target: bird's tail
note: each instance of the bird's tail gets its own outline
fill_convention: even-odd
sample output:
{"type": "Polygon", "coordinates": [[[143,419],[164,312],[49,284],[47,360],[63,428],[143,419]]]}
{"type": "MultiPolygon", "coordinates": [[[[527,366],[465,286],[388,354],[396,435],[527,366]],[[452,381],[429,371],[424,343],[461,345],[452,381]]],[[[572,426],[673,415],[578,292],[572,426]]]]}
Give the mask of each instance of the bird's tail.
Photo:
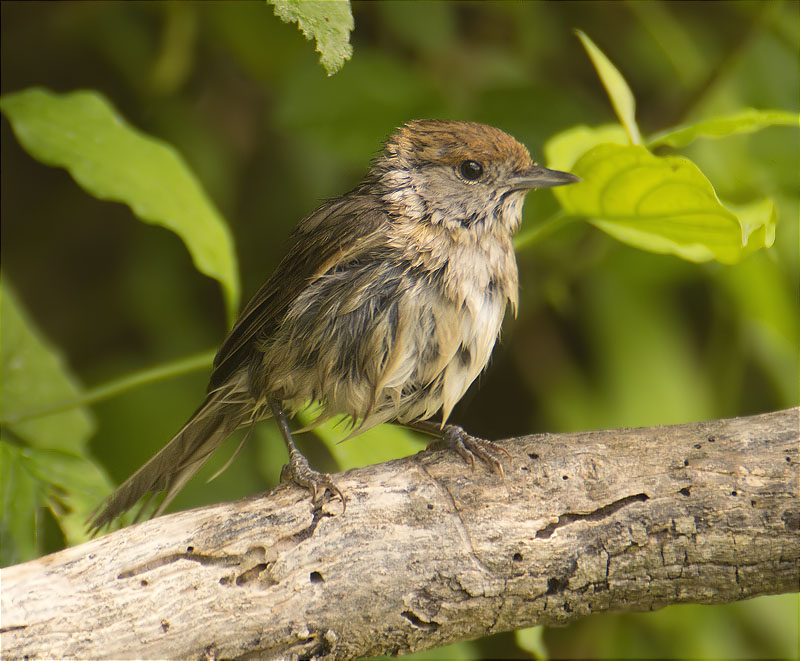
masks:
{"type": "MultiPolygon", "coordinates": [[[[151,498],[165,490],[164,498],[151,516],[159,515],[189,480],[230,435],[247,420],[246,407],[243,402],[230,402],[217,390],[211,393],[178,433],[162,449],[112,493],[91,515],[88,524],[90,532],[95,533],[119,516],[130,509],[146,494],[151,494],[151,498]]],[[[148,500],[136,516],[137,520],[149,504],[148,500]]]]}

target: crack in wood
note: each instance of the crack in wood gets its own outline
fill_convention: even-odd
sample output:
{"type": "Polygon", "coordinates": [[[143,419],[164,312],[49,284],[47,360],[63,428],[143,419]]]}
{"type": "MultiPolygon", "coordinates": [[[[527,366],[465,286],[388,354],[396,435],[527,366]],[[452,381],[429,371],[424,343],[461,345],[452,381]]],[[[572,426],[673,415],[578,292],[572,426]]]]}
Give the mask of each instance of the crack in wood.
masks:
{"type": "Polygon", "coordinates": [[[26,629],[28,625],[10,625],[12,626],[0,627],[0,634],[15,631],[26,629]]]}
{"type": "MultiPolygon", "coordinates": [[[[264,571],[269,569],[269,563],[257,563],[257,564],[242,572],[236,577],[235,582],[236,585],[241,587],[259,579],[264,571]]],[[[271,585],[275,585],[276,583],[270,575],[267,582],[271,585]]]]}
{"type": "Polygon", "coordinates": [[[116,579],[124,579],[133,577],[173,563],[179,560],[188,560],[206,566],[237,567],[246,562],[259,559],[263,561],[267,551],[261,546],[253,546],[244,553],[240,554],[225,554],[218,556],[207,554],[194,553],[194,547],[189,546],[186,552],[177,552],[159,556],[137,566],[123,570],[116,579]]]}
{"type": "Polygon", "coordinates": [[[484,562],[479,558],[468,529],[454,495],[452,493],[447,485],[443,483],[430,473],[424,464],[417,462],[417,464],[433,483],[446,494],[452,505],[452,512],[456,515],[458,522],[458,528],[462,537],[469,547],[470,555],[481,570],[492,575],[495,575],[484,562]]]}
{"type": "Polygon", "coordinates": [[[535,537],[546,539],[550,537],[554,532],[558,528],[580,520],[586,520],[597,521],[612,515],[624,507],[635,502],[643,502],[649,500],[649,496],[644,493],[639,493],[619,499],[590,512],[585,513],[577,512],[568,512],[559,516],[558,520],[548,525],[536,532],[535,537]]]}
{"type": "Polygon", "coordinates": [[[287,541],[297,544],[311,537],[322,519],[332,517],[333,515],[322,510],[320,507],[314,509],[311,523],[305,528],[293,534],[278,540],[278,542],[287,541]]]}
{"type": "MultiPolygon", "coordinates": [[[[242,659],[291,658],[300,661],[308,661],[326,657],[330,658],[334,651],[338,636],[331,628],[326,630],[306,630],[302,632],[293,632],[298,639],[283,645],[260,646],[260,638],[247,646],[247,652],[235,658],[242,659]]],[[[341,658],[337,656],[333,658],[341,658]]]]}
{"type": "Polygon", "coordinates": [[[409,621],[414,627],[430,630],[437,630],[441,625],[434,621],[426,621],[421,618],[412,611],[408,610],[401,612],[401,615],[409,621]]]}

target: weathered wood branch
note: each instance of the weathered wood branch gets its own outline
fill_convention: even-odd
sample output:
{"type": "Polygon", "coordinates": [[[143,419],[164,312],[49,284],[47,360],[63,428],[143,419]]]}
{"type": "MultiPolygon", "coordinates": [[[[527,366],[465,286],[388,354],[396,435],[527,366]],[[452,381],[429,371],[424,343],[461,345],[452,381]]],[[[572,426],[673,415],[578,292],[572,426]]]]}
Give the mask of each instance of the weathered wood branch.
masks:
{"type": "Polygon", "coordinates": [[[647,610],[682,602],[718,603],[797,590],[800,547],[798,495],[798,408],[753,417],[662,427],[526,437],[503,442],[513,458],[505,462],[505,481],[481,465],[471,472],[453,452],[430,452],[337,475],[337,482],[349,499],[344,516],[336,499],[314,513],[305,492],[285,484],[267,494],[158,518],[2,572],[2,648],[4,658],[187,658],[191,657],[344,658],[411,651],[536,624],[563,623],[595,612],[647,610]]]}

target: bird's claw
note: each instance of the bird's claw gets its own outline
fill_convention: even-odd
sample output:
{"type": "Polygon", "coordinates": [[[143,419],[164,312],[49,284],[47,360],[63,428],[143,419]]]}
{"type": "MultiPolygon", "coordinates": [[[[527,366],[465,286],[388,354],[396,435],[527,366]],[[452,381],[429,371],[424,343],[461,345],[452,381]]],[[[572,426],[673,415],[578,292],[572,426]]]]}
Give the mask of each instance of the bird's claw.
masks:
{"type": "Polygon", "coordinates": [[[504,469],[498,455],[504,455],[511,460],[511,454],[504,448],[493,441],[473,436],[469,434],[461,427],[454,425],[446,425],[443,430],[442,443],[454,450],[474,469],[475,457],[479,458],[490,466],[504,478],[504,469]]]}
{"type": "Polygon", "coordinates": [[[342,492],[333,481],[329,474],[319,472],[311,468],[306,458],[299,452],[290,452],[289,463],[282,467],[280,477],[281,482],[290,481],[307,490],[311,493],[313,506],[318,507],[324,497],[326,490],[342,501],[342,515],[346,508],[346,500],[342,492]]]}

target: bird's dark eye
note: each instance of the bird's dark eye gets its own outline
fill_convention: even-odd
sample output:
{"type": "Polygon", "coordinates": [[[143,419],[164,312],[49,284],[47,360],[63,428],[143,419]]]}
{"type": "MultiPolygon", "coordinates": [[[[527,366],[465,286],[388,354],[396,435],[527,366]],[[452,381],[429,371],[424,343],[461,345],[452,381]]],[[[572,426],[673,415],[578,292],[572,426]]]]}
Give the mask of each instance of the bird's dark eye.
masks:
{"type": "Polygon", "coordinates": [[[457,166],[458,173],[467,181],[475,181],[481,177],[483,173],[483,167],[479,162],[472,160],[465,160],[457,166]]]}

